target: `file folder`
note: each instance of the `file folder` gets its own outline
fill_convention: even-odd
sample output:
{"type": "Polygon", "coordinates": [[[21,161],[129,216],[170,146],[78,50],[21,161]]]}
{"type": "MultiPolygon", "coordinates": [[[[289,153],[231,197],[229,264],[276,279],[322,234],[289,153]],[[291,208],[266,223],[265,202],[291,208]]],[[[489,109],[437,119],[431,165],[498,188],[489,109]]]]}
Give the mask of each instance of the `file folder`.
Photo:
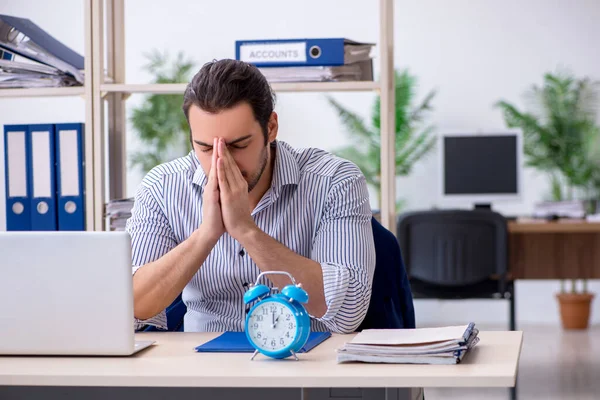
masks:
{"type": "Polygon", "coordinates": [[[14,58],[13,57],[12,53],[8,52],[9,51],[5,51],[1,49],[0,50],[0,59],[2,60],[6,60],[10,61],[14,58]]]}
{"type": "Polygon", "coordinates": [[[84,198],[85,194],[84,181],[84,160],[83,156],[84,136],[84,126],[81,122],[71,124],[55,124],[56,140],[56,161],[58,230],[63,231],[78,231],[85,230],[85,205],[84,198]]]}
{"type": "Polygon", "coordinates": [[[27,231],[31,230],[31,203],[28,170],[28,161],[30,157],[28,139],[28,125],[4,125],[5,172],[6,206],[6,227],[8,231],[27,231]]]}
{"type": "MultiPolygon", "coordinates": [[[[198,352],[218,352],[241,353],[252,353],[256,350],[250,343],[247,338],[245,332],[225,332],[216,338],[199,346],[194,349],[198,352]]],[[[304,353],[308,352],[331,336],[331,332],[311,332],[305,346],[301,349],[299,353],[304,353]]]]}
{"type": "Polygon", "coordinates": [[[314,39],[289,39],[267,40],[244,40],[236,41],[236,59],[250,63],[258,67],[308,66],[339,66],[371,59],[370,52],[374,44],[357,42],[343,38],[316,38],[314,39]]]}
{"type": "Polygon", "coordinates": [[[29,188],[31,195],[31,231],[57,231],[56,189],[55,176],[55,134],[54,125],[50,124],[37,124],[35,125],[29,125],[28,134],[29,153],[30,155],[28,164],[29,178],[29,188]]]}
{"type": "Polygon", "coordinates": [[[83,85],[84,77],[82,71],[84,68],[84,57],[74,51],[53,37],[38,26],[29,19],[22,18],[5,15],[0,14],[0,32],[5,31],[9,31],[13,33],[8,37],[0,37],[0,47],[4,50],[40,63],[53,66],[62,71],[71,75],[79,82],[83,85]]]}

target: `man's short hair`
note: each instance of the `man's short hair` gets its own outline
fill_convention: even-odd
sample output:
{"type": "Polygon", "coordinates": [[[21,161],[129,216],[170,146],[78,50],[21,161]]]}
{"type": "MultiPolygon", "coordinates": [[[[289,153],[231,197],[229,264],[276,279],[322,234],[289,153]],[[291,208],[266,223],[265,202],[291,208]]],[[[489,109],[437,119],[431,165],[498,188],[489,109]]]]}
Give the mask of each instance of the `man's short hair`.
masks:
{"type": "Polygon", "coordinates": [[[189,108],[194,105],[209,113],[216,113],[234,107],[243,102],[247,102],[251,107],[255,118],[261,126],[266,145],[268,141],[268,123],[275,106],[275,96],[265,76],[254,66],[245,62],[229,59],[207,62],[194,77],[187,87],[184,94],[183,111],[189,123],[189,108]]]}

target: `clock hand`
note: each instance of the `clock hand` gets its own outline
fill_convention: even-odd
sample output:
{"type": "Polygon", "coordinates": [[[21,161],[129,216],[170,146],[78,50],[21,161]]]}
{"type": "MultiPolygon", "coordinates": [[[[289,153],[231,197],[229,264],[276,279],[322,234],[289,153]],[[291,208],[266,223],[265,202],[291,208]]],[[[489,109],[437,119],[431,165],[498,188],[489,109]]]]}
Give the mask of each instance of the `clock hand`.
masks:
{"type": "Polygon", "coordinates": [[[275,313],[271,314],[273,315],[273,319],[272,328],[275,328],[278,321],[280,317],[279,315],[276,319],[275,317],[275,313]]]}

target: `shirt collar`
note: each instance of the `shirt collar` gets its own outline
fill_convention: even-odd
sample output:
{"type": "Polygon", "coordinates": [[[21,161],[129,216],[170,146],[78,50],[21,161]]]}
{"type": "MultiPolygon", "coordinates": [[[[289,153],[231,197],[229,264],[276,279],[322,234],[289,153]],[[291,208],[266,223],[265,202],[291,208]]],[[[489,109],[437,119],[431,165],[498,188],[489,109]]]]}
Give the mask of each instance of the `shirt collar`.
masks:
{"type": "MultiPolygon", "coordinates": [[[[279,193],[284,186],[291,185],[297,185],[299,181],[299,169],[297,161],[293,156],[291,146],[284,142],[276,141],[272,145],[275,150],[275,162],[271,186],[274,192],[279,193]]],[[[193,149],[190,154],[195,170],[192,179],[192,183],[203,188],[207,182],[208,178],[205,173],[193,149]]]]}
{"type": "Polygon", "coordinates": [[[279,192],[284,186],[291,185],[297,185],[299,182],[299,168],[297,160],[293,157],[291,146],[284,142],[277,141],[273,143],[276,150],[275,155],[275,162],[272,180],[271,187],[275,192],[279,192]]]}
{"type": "Polygon", "coordinates": [[[192,160],[192,164],[196,167],[192,179],[192,183],[199,186],[203,188],[207,182],[207,177],[200,163],[195,154],[194,150],[191,150],[190,155],[192,160]]]}

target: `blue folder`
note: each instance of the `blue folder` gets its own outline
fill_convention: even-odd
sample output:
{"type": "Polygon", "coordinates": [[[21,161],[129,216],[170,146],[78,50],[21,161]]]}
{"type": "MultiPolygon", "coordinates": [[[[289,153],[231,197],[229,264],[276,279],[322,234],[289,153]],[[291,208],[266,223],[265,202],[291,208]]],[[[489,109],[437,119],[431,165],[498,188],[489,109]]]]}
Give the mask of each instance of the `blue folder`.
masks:
{"type": "Polygon", "coordinates": [[[55,149],[57,193],[57,205],[58,231],[85,231],[85,170],[84,149],[85,123],[60,123],[55,125],[56,137],[55,149]]]}
{"type": "Polygon", "coordinates": [[[55,162],[55,130],[53,124],[30,124],[28,131],[29,158],[27,163],[29,177],[28,178],[28,183],[30,187],[31,209],[31,231],[57,231],[57,225],[56,189],[55,162]]]}
{"type": "Polygon", "coordinates": [[[258,67],[279,67],[302,66],[340,66],[348,64],[353,60],[346,55],[346,48],[350,46],[373,46],[373,44],[353,41],[345,38],[301,38],[297,39],[277,39],[255,40],[236,40],[235,45],[236,59],[253,64],[258,67]]]}
{"type": "MultiPolygon", "coordinates": [[[[9,29],[13,28],[17,33],[21,33],[26,36],[36,45],[40,47],[48,53],[61,61],[70,65],[79,70],[84,70],[84,57],[74,51],[50,35],[30,20],[29,19],[10,16],[0,14],[0,21],[7,25],[9,29]]],[[[50,64],[40,57],[15,46],[11,46],[11,48],[2,48],[6,51],[8,50],[23,57],[28,58],[43,64],[50,64]]]]}
{"type": "Polygon", "coordinates": [[[6,203],[6,223],[7,231],[31,231],[31,188],[29,183],[30,177],[28,165],[31,159],[30,148],[29,125],[4,125],[4,149],[5,171],[6,203]]]}
{"type": "Polygon", "coordinates": [[[7,51],[0,49],[0,59],[3,60],[7,60],[11,61],[13,58],[13,54],[7,51]]]}
{"type": "MultiPolygon", "coordinates": [[[[194,349],[198,352],[217,352],[240,353],[252,353],[256,350],[247,339],[245,332],[225,332],[216,338],[201,345],[194,349]]],[[[306,353],[327,339],[331,336],[331,332],[311,332],[306,344],[298,353],[306,353]]]]}

